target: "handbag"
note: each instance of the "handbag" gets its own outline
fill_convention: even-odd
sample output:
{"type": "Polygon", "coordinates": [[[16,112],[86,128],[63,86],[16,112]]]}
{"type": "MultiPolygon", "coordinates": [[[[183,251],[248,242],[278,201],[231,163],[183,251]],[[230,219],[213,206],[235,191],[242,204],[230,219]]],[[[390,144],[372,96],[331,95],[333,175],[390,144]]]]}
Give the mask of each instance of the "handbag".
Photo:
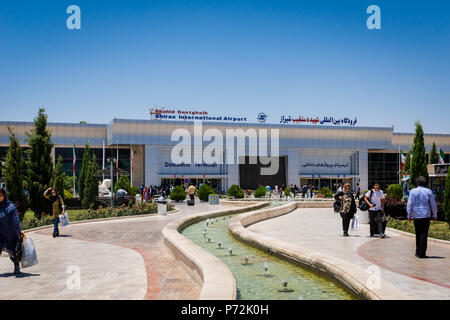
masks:
{"type": "Polygon", "coordinates": [[[360,228],[359,224],[359,220],[358,215],[354,215],[353,220],[352,218],[351,229],[354,231],[358,231],[360,228]]]}
{"type": "Polygon", "coordinates": [[[38,261],[36,252],[34,244],[31,238],[24,236],[22,247],[22,250],[21,267],[24,268],[30,267],[35,265],[38,264],[38,261]]]}
{"type": "Polygon", "coordinates": [[[336,200],[333,204],[334,211],[337,213],[339,213],[341,209],[341,204],[340,200],[336,200]]]}
{"type": "Polygon", "coordinates": [[[59,215],[59,220],[61,224],[62,227],[64,227],[70,224],[69,219],[66,211],[63,215],[59,215]]]}
{"type": "MultiPolygon", "coordinates": [[[[365,211],[369,210],[370,207],[365,200],[365,195],[363,195],[359,200],[359,208],[361,211],[365,211]]],[[[373,195],[373,189],[372,189],[370,194],[369,201],[370,202],[373,195]]]]}

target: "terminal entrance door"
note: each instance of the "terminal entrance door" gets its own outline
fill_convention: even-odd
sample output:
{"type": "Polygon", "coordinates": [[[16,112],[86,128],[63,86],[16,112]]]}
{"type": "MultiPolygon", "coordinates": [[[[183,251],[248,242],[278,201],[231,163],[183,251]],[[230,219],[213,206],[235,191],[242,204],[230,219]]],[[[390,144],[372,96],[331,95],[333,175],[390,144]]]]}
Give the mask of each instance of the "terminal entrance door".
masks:
{"type": "Polygon", "coordinates": [[[344,184],[348,183],[352,186],[352,190],[354,187],[352,183],[352,178],[301,178],[300,181],[300,187],[302,187],[306,184],[308,186],[312,183],[315,189],[315,190],[319,190],[324,187],[328,187],[331,191],[332,193],[336,193],[341,183],[345,183],[344,184]]]}

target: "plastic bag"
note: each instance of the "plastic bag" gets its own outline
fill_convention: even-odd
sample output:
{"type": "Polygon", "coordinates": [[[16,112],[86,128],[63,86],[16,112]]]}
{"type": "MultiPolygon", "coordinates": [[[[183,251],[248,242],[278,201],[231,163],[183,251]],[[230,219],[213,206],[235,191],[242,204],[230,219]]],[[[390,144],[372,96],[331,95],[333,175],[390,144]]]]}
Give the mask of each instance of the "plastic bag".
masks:
{"type": "Polygon", "coordinates": [[[23,240],[22,250],[21,267],[24,268],[30,267],[38,264],[38,261],[36,252],[34,244],[31,238],[27,237],[26,236],[23,240]]]}
{"type": "Polygon", "coordinates": [[[67,214],[66,211],[63,215],[59,215],[59,219],[62,227],[64,227],[70,224],[69,219],[67,214]]]}
{"type": "Polygon", "coordinates": [[[352,220],[351,229],[354,231],[358,231],[360,229],[358,216],[356,215],[355,214],[352,220]]]}

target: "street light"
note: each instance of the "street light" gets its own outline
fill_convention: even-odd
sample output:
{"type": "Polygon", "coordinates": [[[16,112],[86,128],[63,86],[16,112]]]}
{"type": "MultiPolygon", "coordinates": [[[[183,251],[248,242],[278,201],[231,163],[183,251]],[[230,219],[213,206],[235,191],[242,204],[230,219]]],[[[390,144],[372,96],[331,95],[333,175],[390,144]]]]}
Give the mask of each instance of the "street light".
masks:
{"type": "Polygon", "coordinates": [[[116,164],[116,159],[114,158],[108,158],[107,160],[110,166],[110,170],[111,186],[111,208],[115,207],[114,206],[114,190],[113,173],[113,169],[115,162],[116,164]]]}

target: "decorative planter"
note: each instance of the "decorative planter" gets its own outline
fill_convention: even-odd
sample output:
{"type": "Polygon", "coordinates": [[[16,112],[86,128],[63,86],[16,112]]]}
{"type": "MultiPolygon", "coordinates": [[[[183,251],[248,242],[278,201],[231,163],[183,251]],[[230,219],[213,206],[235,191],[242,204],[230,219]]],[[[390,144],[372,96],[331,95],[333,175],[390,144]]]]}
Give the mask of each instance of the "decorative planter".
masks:
{"type": "Polygon", "coordinates": [[[217,195],[209,195],[209,204],[212,205],[219,205],[220,199],[219,201],[219,196],[217,195]]]}

